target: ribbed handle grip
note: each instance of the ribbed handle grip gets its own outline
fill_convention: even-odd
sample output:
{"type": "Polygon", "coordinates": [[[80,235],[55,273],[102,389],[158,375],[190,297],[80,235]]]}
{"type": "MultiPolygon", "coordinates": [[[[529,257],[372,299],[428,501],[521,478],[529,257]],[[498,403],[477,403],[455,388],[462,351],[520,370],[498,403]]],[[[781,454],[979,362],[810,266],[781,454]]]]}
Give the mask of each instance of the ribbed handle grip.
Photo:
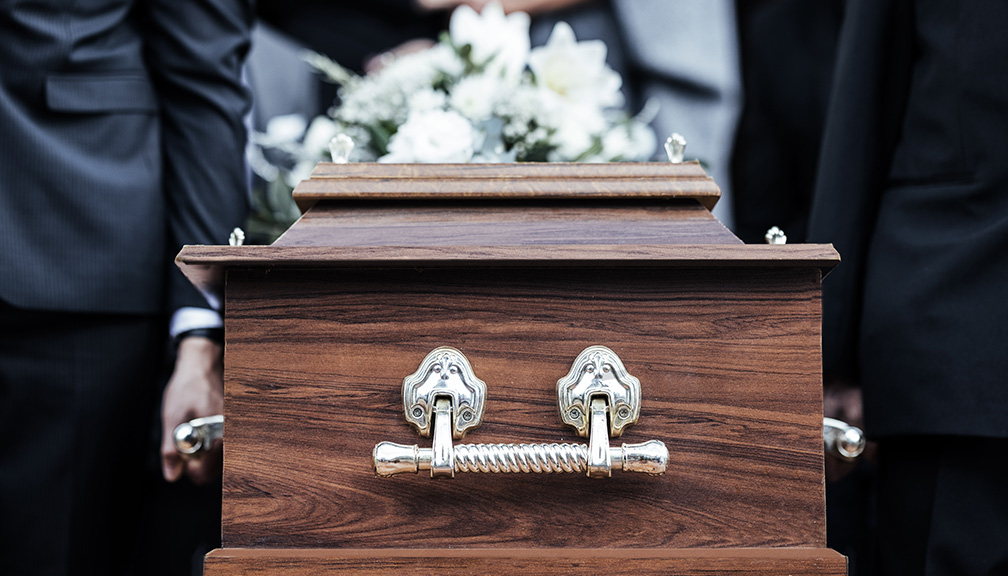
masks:
{"type": "MultiPolygon", "coordinates": [[[[587,472],[588,446],[584,444],[543,443],[539,444],[460,444],[454,446],[452,463],[455,472],[508,473],[583,473],[587,472]]],[[[415,445],[404,445],[383,441],[375,447],[373,454],[375,470],[379,476],[390,476],[395,474],[430,470],[433,450],[415,445]]],[[[663,474],[668,463],[668,451],[663,442],[654,440],[638,444],[627,444],[609,449],[610,457],[615,467],[626,472],[640,472],[650,474],[663,474]]]]}
{"type": "Polygon", "coordinates": [[[454,465],[456,472],[511,473],[558,473],[585,472],[587,468],[587,444],[545,443],[543,444],[464,444],[455,446],[454,465]]]}

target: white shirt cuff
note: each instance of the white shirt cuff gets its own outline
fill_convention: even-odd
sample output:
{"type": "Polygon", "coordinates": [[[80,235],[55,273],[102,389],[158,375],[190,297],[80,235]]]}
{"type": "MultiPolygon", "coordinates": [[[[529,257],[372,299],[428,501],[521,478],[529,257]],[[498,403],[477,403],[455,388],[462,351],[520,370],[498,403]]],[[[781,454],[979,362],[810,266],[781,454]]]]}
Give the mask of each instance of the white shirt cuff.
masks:
{"type": "Polygon", "coordinates": [[[221,316],[216,312],[210,309],[193,307],[184,307],[177,310],[173,315],[170,323],[169,330],[170,334],[173,339],[182,333],[193,329],[216,328],[223,328],[223,322],[221,316]]]}

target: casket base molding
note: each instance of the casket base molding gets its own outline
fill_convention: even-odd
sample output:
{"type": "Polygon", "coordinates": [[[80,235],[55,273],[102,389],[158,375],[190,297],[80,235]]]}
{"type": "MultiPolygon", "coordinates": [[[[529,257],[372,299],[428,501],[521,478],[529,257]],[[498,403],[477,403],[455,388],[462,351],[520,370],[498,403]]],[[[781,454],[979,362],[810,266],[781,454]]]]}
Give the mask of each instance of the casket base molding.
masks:
{"type": "Polygon", "coordinates": [[[291,576],[334,574],[362,574],[375,575],[408,573],[443,576],[521,574],[531,576],[576,575],[639,576],[650,574],[698,575],[703,574],[741,574],[767,576],[846,575],[846,558],[835,551],[825,548],[643,549],[590,549],[568,548],[533,549],[274,549],[225,548],[211,551],[206,557],[205,576],[276,574],[291,576]]]}

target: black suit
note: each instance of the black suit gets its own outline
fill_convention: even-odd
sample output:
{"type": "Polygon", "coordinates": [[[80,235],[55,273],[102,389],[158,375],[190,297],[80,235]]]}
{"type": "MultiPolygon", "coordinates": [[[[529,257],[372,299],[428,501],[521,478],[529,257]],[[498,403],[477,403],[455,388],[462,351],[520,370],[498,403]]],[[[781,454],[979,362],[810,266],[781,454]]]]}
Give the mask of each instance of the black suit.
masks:
{"type": "Polygon", "coordinates": [[[164,339],[164,314],[183,306],[208,305],[174,268],[172,258],[182,244],[221,244],[246,213],[243,116],[249,101],[239,78],[252,18],[251,3],[244,0],[0,0],[0,261],[0,435],[8,440],[0,444],[0,574],[116,573],[128,559],[136,509],[135,480],[157,394],[156,374],[164,339]]]}
{"type": "Polygon", "coordinates": [[[867,434],[882,440],[879,532],[885,536],[917,534],[880,551],[911,574],[927,566],[936,573],[976,574],[1008,569],[1004,534],[1008,532],[1008,501],[1002,489],[984,492],[1003,471],[1008,434],[1008,299],[1008,70],[1003,63],[1008,50],[1008,3],[976,0],[851,0],[844,26],[810,226],[810,241],[835,243],[844,261],[824,282],[824,362],[826,371],[857,378],[863,387],[867,434]],[[964,467],[961,454],[990,451],[993,445],[1001,451],[964,467]],[[975,510],[974,518],[1001,518],[994,525],[970,524],[968,510],[975,510]]]}
{"type": "Polygon", "coordinates": [[[773,226],[782,227],[790,242],[804,243],[807,233],[808,218],[829,94],[838,34],[842,21],[843,0],[780,0],[757,2],[739,0],[737,4],[743,77],[744,107],[739,123],[732,162],[734,233],[746,243],[763,243],[766,231],[773,226]]]}
{"type": "Polygon", "coordinates": [[[834,242],[844,261],[824,282],[824,361],[826,371],[856,376],[865,388],[867,425],[873,435],[944,434],[1008,437],[1008,385],[1004,385],[1008,364],[1008,153],[1008,70],[1000,62],[1008,51],[1008,37],[998,26],[1008,26],[1008,5],[1001,2],[962,2],[957,14],[955,2],[933,0],[916,2],[852,1],[844,34],[812,216],[812,240],[834,242]]]}

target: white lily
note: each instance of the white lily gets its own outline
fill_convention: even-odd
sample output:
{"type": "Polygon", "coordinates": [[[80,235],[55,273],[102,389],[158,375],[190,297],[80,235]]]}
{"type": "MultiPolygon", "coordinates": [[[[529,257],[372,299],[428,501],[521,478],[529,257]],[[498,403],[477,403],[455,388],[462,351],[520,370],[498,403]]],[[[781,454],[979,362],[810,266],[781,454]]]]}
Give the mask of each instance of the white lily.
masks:
{"type": "Polygon", "coordinates": [[[572,28],[566,23],[561,21],[556,24],[546,45],[532,50],[529,59],[529,66],[535,76],[537,84],[545,87],[565,100],[583,105],[595,105],[601,107],[622,106],[624,99],[621,91],[622,81],[618,73],[606,64],[606,44],[598,40],[578,42],[572,28]]]}
{"type": "Polygon", "coordinates": [[[470,60],[477,66],[485,66],[486,72],[511,81],[517,81],[526,64],[531,47],[529,32],[530,26],[530,18],[527,13],[517,12],[506,15],[499,2],[494,1],[486,4],[479,13],[466,5],[462,5],[453,12],[449,24],[449,37],[456,47],[470,46],[470,60]]]}

